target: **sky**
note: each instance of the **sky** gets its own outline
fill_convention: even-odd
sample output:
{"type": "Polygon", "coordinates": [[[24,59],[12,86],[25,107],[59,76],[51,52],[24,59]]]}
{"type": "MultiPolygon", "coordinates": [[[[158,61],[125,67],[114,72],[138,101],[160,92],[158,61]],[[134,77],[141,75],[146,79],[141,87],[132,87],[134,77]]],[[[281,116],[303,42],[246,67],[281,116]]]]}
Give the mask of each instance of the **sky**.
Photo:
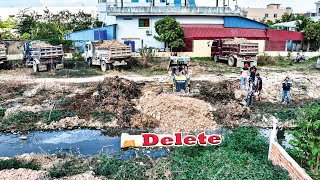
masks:
{"type": "MultiPolygon", "coordinates": [[[[26,8],[30,7],[38,9],[39,11],[45,7],[56,9],[69,9],[69,11],[82,9],[86,11],[97,11],[97,4],[98,0],[0,0],[0,15],[2,19],[7,18],[7,16],[17,13],[19,8],[20,9],[26,8]]],[[[295,13],[301,13],[309,11],[315,11],[316,7],[315,2],[317,0],[237,0],[240,7],[264,8],[270,3],[277,3],[281,4],[283,8],[288,7],[292,7],[295,13]]],[[[216,0],[196,0],[196,3],[200,6],[215,6],[216,0]]],[[[229,0],[231,8],[235,4],[235,0],[229,0]]],[[[219,0],[222,5],[223,0],[219,0]]],[[[169,0],[172,2],[175,0],[169,0]]],[[[225,0],[227,2],[229,1],[225,0]]]]}

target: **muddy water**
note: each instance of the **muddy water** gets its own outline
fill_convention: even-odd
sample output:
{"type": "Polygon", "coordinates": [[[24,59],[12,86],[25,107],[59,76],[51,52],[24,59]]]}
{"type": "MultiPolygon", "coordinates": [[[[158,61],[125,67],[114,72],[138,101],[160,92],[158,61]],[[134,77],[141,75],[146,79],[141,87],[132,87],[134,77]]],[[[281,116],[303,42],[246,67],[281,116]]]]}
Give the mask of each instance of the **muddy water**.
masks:
{"type": "Polygon", "coordinates": [[[159,157],[164,156],[168,153],[167,149],[162,149],[152,150],[144,149],[137,152],[134,150],[125,151],[121,151],[120,144],[120,136],[113,137],[107,136],[102,134],[102,131],[96,130],[91,130],[81,129],[83,130],[61,131],[57,131],[43,132],[37,131],[26,134],[28,140],[21,140],[19,135],[12,135],[14,134],[4,135],[5,134],[0,135],[0,157],[12,157],[16,155],[27,153],[31,153],[42,154],[46,153],[51,154],[65,153],[80,156],[89,156],[101,154],[110,155],[120,156],[125,159],[138,155],[147,154],[153,157],[159,157]]]}
{"type": "MultiPolygon", "coordinates": [[[[39,131],[35,131],[24,135],[27,136],[27,140],[21,140],[19,134],[0,134],[0,157],[12,157],[16,155],[27,153],[46,154],[53,154],[64,153],[79,156],[91,156],[100,154],[118,156],[124,159],[133,158],[139,155],[148,155],[154,158],[162,157],[169,154],[169,150],[165,148],[161,149],[146,149],[134,150],[134,149],[122,151],[120,147],[120,137],[118,136],[113,137],[107,136],[105,132],[98,130],[78,129],[80,130],[58,131],[47,131],[43,132],[39,131]]],[[[293,137],[282,131],[278,131],[278,140],[280,144],[286,148],[291,148],[288,142],[293,137]]],[[[259,132],[266,137],[270,136],[271,129],[263,129],[259,132]]],[[[213,132],[220,134],[225,131],[229,131],[226,129],[222,129],[217,132],[213,132]]],[[[212,133],[211,131],[206,134],[212,133]]]]}

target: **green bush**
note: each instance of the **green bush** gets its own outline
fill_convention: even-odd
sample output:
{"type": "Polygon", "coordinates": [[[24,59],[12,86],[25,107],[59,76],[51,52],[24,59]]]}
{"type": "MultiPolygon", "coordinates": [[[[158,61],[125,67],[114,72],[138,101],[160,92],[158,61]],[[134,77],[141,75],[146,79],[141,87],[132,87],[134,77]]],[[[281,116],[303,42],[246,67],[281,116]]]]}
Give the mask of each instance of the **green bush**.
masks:
{"type": "Polygon", "coordinates": [[[86,172],[90,170],[90,166],[82,160],[80,159],[74,158],[70,160],[57,166],[54,166],[50,171],[50,173],[51,177],[56,178],[60,178],[66,176],[71,176],[79,174],[86,172]]]}
{"type": "Polygon", "coordinates": [[[9,169],[17,169],[22,168],[35,170],[39,170],[40,168],[34,161],[26,162],[18,161],[17,159],[13,158],[12,159],[4,160],[0,160],[0,170],[9,169]]]}
{"type": "Polygon", "coordinates": [[[272,65],[277,65],[277,61],[273,58],[265,53],[262,55],[258,56],[258,62],[257,62],[259,66],[272,65]]]}

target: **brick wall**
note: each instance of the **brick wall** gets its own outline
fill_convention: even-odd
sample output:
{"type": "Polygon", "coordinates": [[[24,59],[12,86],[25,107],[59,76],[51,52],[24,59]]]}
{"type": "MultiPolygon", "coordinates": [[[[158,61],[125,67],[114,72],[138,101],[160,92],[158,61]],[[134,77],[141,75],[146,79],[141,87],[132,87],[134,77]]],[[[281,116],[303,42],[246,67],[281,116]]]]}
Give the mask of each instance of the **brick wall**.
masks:
{"type": "Polygon", "coordinates": [[[271,142],[271,146],[269,157],[271,161],[272,161],[274,165],[278,165],[282,167],[287,170],[288,170],[290,178],[294,180],[312,180],[312,179],[296,162],[277,142],[271,142]]]}

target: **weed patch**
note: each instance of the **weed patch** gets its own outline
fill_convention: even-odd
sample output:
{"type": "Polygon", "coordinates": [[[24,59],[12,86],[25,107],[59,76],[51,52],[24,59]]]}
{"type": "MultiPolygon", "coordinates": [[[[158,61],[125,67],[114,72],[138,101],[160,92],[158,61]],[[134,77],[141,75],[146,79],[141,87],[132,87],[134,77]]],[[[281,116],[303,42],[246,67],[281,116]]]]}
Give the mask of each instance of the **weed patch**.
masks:
{"type": "Polygon", "coordinates": [[[60,178],[66,176],[71,176],[79,174],[86,172],[90,170],[90,166],[83,160],[77,158],[73,158],[73,159],[54,167],[50,172],[51,177],[56,178],[60,178]]]}
{"type": "Polygon", "coordinates": [[[71,112],[62,110],[53,110],[51,111],[47,111],[42,113],[42,116],[43,120],[46,124],[50,124],[52,122],[58,121],[64,118],[68,117],[72,117],[75,115],[71,112]]]}
{"type": "Polygon", "coordinates": [[[6,110],[7,109],[1,108],[0,109],[0,118],[3,118],[5,114],[6,110]]]}
{"type": "Polygon", "coordinates": [[[100,121],[105,122],[110,122],[115,116],[115,114],[111,112],[96,112],[98,111],[92,113],[92,117],[100,121]]]}
{"type": "Polygon", "coordinates": [[[22,168],[34,170],[38,170],[41,168],[33,161],[27,162],[23,162],[18,160],[14,158],[6,160],[1,160],[0,163],[0,170],[9,169],[17,169],[22,168]]]}

